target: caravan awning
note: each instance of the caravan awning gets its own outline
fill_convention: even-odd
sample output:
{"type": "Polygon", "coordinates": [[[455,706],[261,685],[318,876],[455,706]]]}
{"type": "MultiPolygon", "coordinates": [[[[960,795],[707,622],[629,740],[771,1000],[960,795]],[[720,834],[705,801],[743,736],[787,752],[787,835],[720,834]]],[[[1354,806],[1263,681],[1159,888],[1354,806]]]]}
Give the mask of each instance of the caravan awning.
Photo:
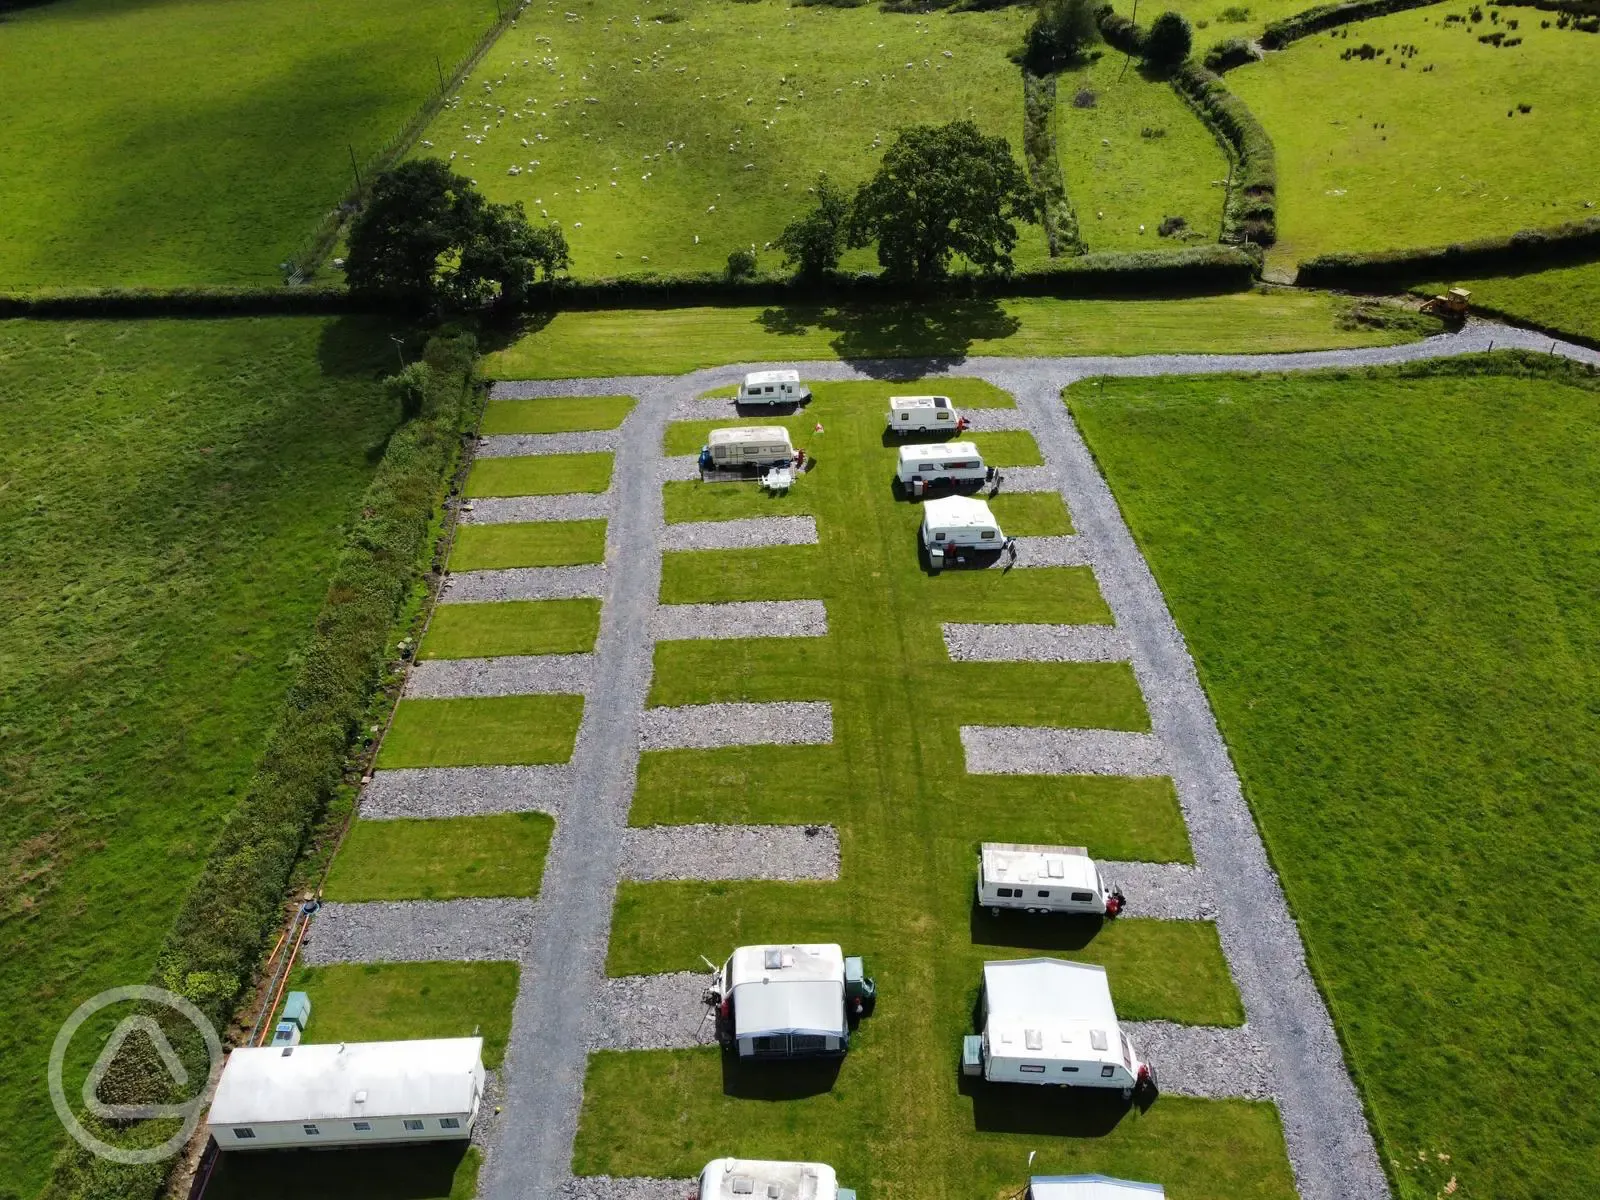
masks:
{"type": "Polygon", "coordinates": [[[745,946],[734,952],[730,970],[736,1036],[742,1038],[784,1033],[840,1037],[845,1035],[843,954],[838,945],[745,946]]]}

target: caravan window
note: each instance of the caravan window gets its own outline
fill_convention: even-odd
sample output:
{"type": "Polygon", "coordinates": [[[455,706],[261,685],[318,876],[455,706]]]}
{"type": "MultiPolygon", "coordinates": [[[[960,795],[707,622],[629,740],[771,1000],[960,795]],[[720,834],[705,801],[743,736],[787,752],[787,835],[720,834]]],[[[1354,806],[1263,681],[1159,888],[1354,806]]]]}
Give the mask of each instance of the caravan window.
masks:
{"type": "Polygon", "coordinates": [[[1071,900],[1075,902],[1089,902],[1093,900],[1093,896],[1092,892],[1075,891],[1071,893],[1071,900]]]}
{"type": "Polygon", "coordinates": [[[423,1130],[424,1124],[422,1120],[416,1119],[407,1119],[403,1122],[405,1130],[414,1132],[423,1130]]]}
{"type": "Polygon", "coordinates": [[[355,1121],[352,1128],[356,1131],[371,1131],[371,1126],[370,1122],[364,1121],[355,1121]]]}
{"type": "Polygon", "coordinates": [[[909,421],[910,417],[910,413],[907,411],[902,411],[899,418],[903,421],[909,421]]]}
{"type": "Polygon", "coordinates": [[[1080,1069],[1078,1066],[1073,1065],[1064,1065],[1061,1069],[1065,1072],[1077,1073],[1080,1069]]]}
{"type": "Polygon", "coordinates": [[[769,385],[770,386],[765,386],[763,390],[765,394],[772,394],[774,391],[774,387],[769,385]]]}
{"type": "Polygon", "coordinates": [[[239,1127],[232,1130],[234,1137],[239,1140],[254,1139],[256,1135],[253,1129],[248,1127],[239,1127]]]}
{"type": "Polygon", "coordinates": [[[1037,898],[1050,898],[1050,891],[1047,889],[1037,891],[1037,898]]]}
{"type": "Polygon", "coordinates": [[[997,896],[1003,898],[1010,898],[1016,895],[1015,889],[1007,888],[999,888],[997,891],[997,896]]]}
{"type": "Polygon", "coordinates": [[[1043,1064],[1020,1064],[1019,1071],[1025,1073],[1041,1073],[1045,1072],[1046,1068],[1043,1064]]]}
{"type": "Polygon", "coordinates": [[[441,1118],[439,1123],[441,1128],[448,1129],[459,1129],[459,1119],[452,1117],[446,1118],[441,1118]]]}
{"type": "Polygon", "coordinates": [[[1101,1071],[1101,1076],[1104,1078],[1111,1078],[1114,1074],[1115,1069],[1113,1065],[1107,1064],[1102,1066],[1101,1071]]]}
{"type": "Polygon", "coordinates": [[[317,1136],[320,1132],[317,1124],[303,1124],[303,1130],[306,1136],[317,1136]]]}
{"type": "Polygon", "coordinates": [[[992,540],[996,536],[995,531],[991,530],[984,530],[981,534],[981,539],[992,540]]]}
{"type": "Polygon", "coordinates": [[[937,411],[935,415],[936,420],[948,420],[950,416],[949,410],[943,410],[941,411],[937,411]]]}

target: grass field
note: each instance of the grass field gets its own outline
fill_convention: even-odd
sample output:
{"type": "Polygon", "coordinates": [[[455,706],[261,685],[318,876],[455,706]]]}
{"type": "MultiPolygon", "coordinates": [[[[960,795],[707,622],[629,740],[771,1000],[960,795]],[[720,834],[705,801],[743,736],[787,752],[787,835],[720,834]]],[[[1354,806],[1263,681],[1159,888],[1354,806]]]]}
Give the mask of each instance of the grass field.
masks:
{"type": "MultiPolygon", "coordinates": [[[[574,1160],[579,1173],[684,1177],[718,1154],[830,1161],[863,1195],[1004,1197],[1020,1186],[1033,1150],[1038,1171],[1093,1170],[1166,1182],[1178,1199],[1288,1198],[1294,1193],[1273,1108],[1163,1098],[1143,1115],[1092,1103],[962,1086],[955,1064],[985,959],[1051,953],[1106,963],[1127,1015],[1233,1025],[1243,1014],[1211,924],[997,921],[973,910],[977,842],[1002,837],[1089,846],[1098,855],[1182,861],[1189,851],[1169,780],[974,777],[965,773],[957,726],[970,721],[1147,729],[1148,713],[1126,664],[951,663],[940,635],[941,621],[1028,617],[1067,623],[1110,619],[1087,569],[923,573],[914,544],[920,506],[898,500],[887,484],[896,449],[882,443],[881,384],[819,384],[805,419],[826,425],[820,468],[806,478],[822,544],[773,552],[756,570],[686,554],[665,556],[663,600],[798,595],[825,601],[830,631],[824,638],[658,643],[650,704],[819,697],[832,702],[834,744],[644,754],[631,822],[824,821],[839,830],[843,866],[839,883],[627,884],[620,890],[607,967],[613,973],[691,969],[741,943],[798,938],[837,941],[866,960],[881,997],[842,1065],[756,1074],[724,1063],[716,1050],[593,1056],[574,1160]]],[[[667,442],[704,431],[670,425],[667,442]]],[[[752,550],[715,556],[757,562],[752,550]]]]}
{"type": "Polygon", "coordinates": [[[517,695],[487,698],[403,699],[396,706],[393,722],[383,742],[376,765],[385,768],[434,766],[512,765],[566,762],[571,754],[583,708],[581,695],[517,695]]]}
{"type": "Polygon", "coordinates": [[[495,400],[487,403],[480,431],[484,435],[507,434],[548,434],[594,430],[609,430],[620,426],[634,406],[634,398],[623,396],[585,397],[495,400]]]}
{"type": "Polygon", "coordinates": [[[146,980],[175,902],[197,873],[217,828],[249,778],[342,544],[342,532],[399,415],[376,382],[395,354],[382,328],[354,320],[240,319],[130,322],[0,322],[0,560],[0,680],[0,952],[0,1010],[8,1015],[0,1034],[0,1181],[27,1196],[36,1192],[62,1130],[40,1098],[50,1039],[76,1004],[106,987],[146,980]]]}
{"type": "Polygon", "coordinates": [[[473,464],[466,486],[466,495],[471,498],[490,496],[500,497],[605,492],[610,486],[614,457],[610,452],[477,458],[473,464]]]}
{"type": "MultiPolygon", "coordinates": [[[[915,16],[879,13],[876,8],[795,7],[773,0],[730,6],[717,0],[682,0],[669,6],[594,0],[568,19],[559,8],[528,10],[424,136],[434,144],[417,152],[447,156],[493,200],[521,200],[530,215],[560,221],[571,246],[574,273],[583,277],[641,271],[722,271],[730,250],[769,243],[809,202],[807,192],[823,169],[848,189],[869,178],[899,125],[972,117],[987,133],[1004,135],[1021,156],[1022,86],[1019,69],[1005,56],[1020,43],[1026,18],[1020,10],[915,16]]],[[[1048,256],[1041,230],[1024,226],[1016,254],[1019,263],[1048,256]]],[[[846,265],[876,263],[871,251],[857,251],[846,265]]],[[[761,253],[763,267],[779,268],[778,254],[761,253]]]]}
{"type": "Polygon", "coordinates": [[[330,900],[349,902],[410,899],[443,900],[467,897],[536,897],[555,821],[543,813],[513,813],[441,819],[391,820],[357,820],[340,845],[325,885],[324,894],[330,900]]]}
{"type": "Polygon", "coordinates": [[[1592,599],[1600,583],[1600,421],[1596,383],[1470,374],[1455,366],[1434,377],[1370,376],[1110,382],[1067,393],[1189,642],[1291,903],[1404,1200],[1451,1194],[1462,1199],[1587,1197],[1600,1193],[1600,1085],[1582,1048],[1600,1041],[1600,905],[1592,884],[1600,865],[1596,836],[1600,629],[1592,599]]]}
{"type": "Polygon", "coordinates": [[[1506,314],[1515,320],[1538,325],[1600,344],[1600,262],[1527,274],[1475,280],[1455,280],[1418,287],[1414,290],[1426,295],[1437,295],[1447,287],[1462,286],[1472,290],[1472,302],[1506,314]]]}
{"type": "Polygon", "coordinates": [[[1186,352],[1265,352],[1397,343],[1414,339],[1405,331],[1341,327],[1348,302],[1327,294],[1271,289],[1195,299],[1119,301],[1030,299],[957,301],[939,305],[756,308],[748,307],[563,312],[547,317],[537,329],[484,358],[482,373],[494,379],[590,377],[603,374],[678,373],[734,362],[913,356],[959,360],[972,355],[1028,356],[1186,352]]]}
{"type": "Polygon", "coordinates": [[[1269,257],[1286,265],[1320,253],[1434,245],[1556,224],[1585,215],[1585,203],[1600,202],[1589,135],[1599,110],[1591,82],[1600,66],[1600,37],[1540,25],[1546,15],[1534,9],[1489,9],[1501,22],[1443,24],[1447,15],[1466,15],[1465,3],[1433,6],[1359,23],[1297,42],[1264,62],[1230,72],[1228,86],[1250,106],[1274,139],[1278,156],[1279,241],[1269,257]],[[1342,53],[1367,41],[1383,51],[1377,59],[1341,61],[1342,53]],[[1523,42],[1506,49],[1478,42],[1490,30],[1523,42]],[[1391,49],[1413,44],[1419,52],[1410,59],[1391,49]]]}
{"type": "Polygon", "coordinates": [[[423,643],[418,652],[418,659],[444,659],[526,655],[587,653],[593,650],[598,633],[601,603],[598,599],[582,598],[539,601],[513,601],[439,606],[434,612],[423,643]]]}
{"type": "Polygon", "coordinates": [[[1165,80],[1146,78],[1136,66],[1125,68],[1125,56],[1108,49],[1097,60],[1062,73],[1057,80],[1057,145],[1069,195],[1078,217],[1081,236],[1090,251],[1153,250],[1218,240],[1229,165],[1214,137],[1165,80]],[[1161,238],[1157,227],[1167,216],[1183,216],[1192,237],[1161,238]]]}
{"type": "MultiPolygon", "coordinates": [[[[1169,7],[1190,18],[1194,28],[1194,46],[1197,58],[1215,42],[1231,36],[1256,36],[1270,22],[1302,12],[1308,7],[1302,0],[1181,0],[1174,0],[1169,4],[1162,4],[1162,10],[1169,7]]],[[[1115,6],[1118,12],[1131,16],[1134,11],[1131,0],[1120,0],[1115,6]]],[[[1161,10],[1147,9],[1140,24],[1148,25],[1153,13],[1161,10]]]]}
{"type": "Polygon", "coordinates": [[[458,529],[450,558],[450,570],[458,572],[481,570],[599,563],[604,557],[606,523],[603,519],[573,521],[549,521],[465,526],[458,529]]]}
{"type": "Polygon", "coordinates": [[[271,284],[282,278],[277,269],[351,186],[351,148],[361,161],[379,150],[438,87],[435,55],[449,70],[496,19],[493,0],[440,0],[425,5],[347,0],[142,0],[57,0],[7,11],[2,32],[6,68],[0,75],[0,161],[0,210],[6,214],[6,236],[0,240],[0,288],[242,283],[271,284]]]}

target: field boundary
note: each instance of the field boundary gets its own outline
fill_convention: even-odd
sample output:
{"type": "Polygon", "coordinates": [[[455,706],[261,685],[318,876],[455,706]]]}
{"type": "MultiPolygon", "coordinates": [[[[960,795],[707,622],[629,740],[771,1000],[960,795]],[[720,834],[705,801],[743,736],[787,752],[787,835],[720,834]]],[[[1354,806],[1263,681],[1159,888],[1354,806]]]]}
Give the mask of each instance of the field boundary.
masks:
{"type": "Polygon", "coordinates": [[[1350,2],[1320,5],[1268,24],[1258,40],[1267,50],[1280,50],[1297,40],[1334,27],[1439,3],[1443,0],[1350,0],[1350,2]]]}
{"type": "Polygon", "coordinates": [[[1297,280],[1302,286],[1401,291],[1415,283],[1452,275],[1458,278],[1525,273],[1532,270],[1600,261],[1600,216],[1551,227],[1524,229],[1505,237],[1480,239],[1441,246],[1362,253],[1334,253],[1317,256],[1299,264],[1297,280]]]}
{"type": "Polygon", "coordinates": [[[1276,242],[1276,173],[1275,148],[1268,132],[1244,101],[1229,91],[1223,78],[1190,58],[1172,73],[1170,84],[1211,131],[1230,160],[1230,178],[1224,203],[1223,231],[1221,241],[1266,247],[1276,242]]]}
{"type": "Polygon", "coordinates": [[[1076,214],[1067,190],[1057,148],[1055,125],[1057,102],[1057,78],[1056,74],[1038,75],[1025,66],[1021,70],[1024,93],[1024,153],[1030,177],[1041,198],[1041,218],[1051,258],[1082,255],[1086,251],[1076,214]]]}

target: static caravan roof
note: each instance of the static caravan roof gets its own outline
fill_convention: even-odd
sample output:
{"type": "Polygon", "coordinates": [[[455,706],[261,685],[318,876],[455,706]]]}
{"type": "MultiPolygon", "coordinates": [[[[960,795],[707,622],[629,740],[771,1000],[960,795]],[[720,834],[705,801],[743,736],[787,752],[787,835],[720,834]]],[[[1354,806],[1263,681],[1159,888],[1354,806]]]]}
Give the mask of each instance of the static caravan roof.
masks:
{"type": "Polygon", "coordinates": [[[926,501],[923,506],[924,521],[931,528],[944,528],[999,527],[989,507],[984,501],[965,496],[949,496],[926,501]]]}
{"type": "Polygon", "coordinates": [[[890,401],[891,410],[918,409],[944,409],[952,407],[949,398],[942,396],[891,396],[890,401]]]}
{"type": "Polygon", "coordinates": [[[787,429],[782,426],[739,426],[714,429],[710,431],[708,443],[713,446],[734,443],[740,444],[750,442],[788,442],[789,436],[787,429]]]}
{"type": "Polygon", "coordinates": [[[838,1192],[835,1170],[826,1164],[723,1158],[708,1163],[701,1173],[699,1200],[834,1200],[838,1192]]]}
{"type": "Polygon", "coordinates": [[[740,947],[732,955],[730,977],[737,1037],[744,1038],[779,1032],[840,1036],[846,1031],[843,1004],[844,960],[839,944],[805,944],[801,945],[740,947]]]}
{"type": "Polygon", "coordinates": [[[1092,890],[1099,886],[1094,862],[1088,857],[1084,848],[1025,844],[983,843],[981,849],[983,877],[989,883],[1037,883],[1092,890]]]}
{"type": "Polygon", "coordinates": [[[773,370],[746,374],[745,381],[746,386],[798,382],[799,374],[797,370],[773,370]]]}
{"type": "Polygon", "coordinates": [[[991,1055],[1123,1064],[1121,1037],[1105,970],[1103,966],[1046,958],[989,961],[984,964],[986,1026],[991,1055]]]}
{"type": "Polygon", "coordinates": [[[1164,1188],[1158,1184],[1122,1180],[1096,1174],[1064,1176],[1037,1176],[1030,1179],[1029,1200],[1164,1200],[1164,1188]]]}
{"type": "Polygon", "coordinates": [[[915,444],[899,447],[899,461],[902,463],[964,458],[978,459],[981,463],[981,456],[976,444],[970,441],[955,441],[935,444],[915,444]]]}
{"type": "Polygon", "coordinates": [[[482,1037],[363,1043],[303,1044],[293,1047],[236,1048],[228,1056],[207,1117],[208,1125],[225,1125],[462,1113],[470,1111],[481,1074],[482,1037]]]}

